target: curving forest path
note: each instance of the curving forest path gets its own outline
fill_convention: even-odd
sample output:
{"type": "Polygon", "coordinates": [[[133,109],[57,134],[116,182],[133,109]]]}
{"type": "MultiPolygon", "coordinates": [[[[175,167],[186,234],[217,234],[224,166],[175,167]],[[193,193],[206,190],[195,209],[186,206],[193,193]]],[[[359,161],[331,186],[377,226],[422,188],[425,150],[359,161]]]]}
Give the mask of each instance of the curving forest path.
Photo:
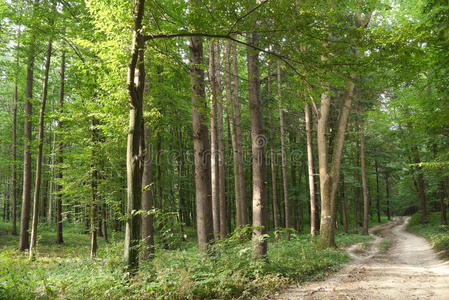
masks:
{"type": "Polygon", "coordinates": [[[352,299],[356,300],[367,299],[402,299],[406,300],[423,299],[438,299],[445,300],[449,299],[449,263],[439,259],[429,244],[425,239],[404,231],[410,217],[397,217],[393,222],[374,227],[370,231],[376,237],[368,251],[361,251],[360,246],[353,246],[347,250],[352,260],[342,270],[322,281],[309,283],[298,287],[293,287],[274,297],[278,300],[295,299],[352,299]],[[391,243],[391,247],[386,252],[384,247],[387,243],[391,243]],[[382,242],[387,240],[391,242],[382,242]]]}

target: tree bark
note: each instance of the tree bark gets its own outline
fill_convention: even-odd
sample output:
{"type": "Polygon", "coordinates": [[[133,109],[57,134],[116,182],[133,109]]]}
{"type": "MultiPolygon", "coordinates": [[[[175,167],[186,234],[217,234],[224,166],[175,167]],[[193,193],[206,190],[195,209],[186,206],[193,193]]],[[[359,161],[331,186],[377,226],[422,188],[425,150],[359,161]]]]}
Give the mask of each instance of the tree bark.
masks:
{"type": "Polygon", "coordinates": [[[210,137],[211,153],[211,187],[212,207],[213,229],[215,238],[219,238],[220,228],[220,216],[219,193],[219,168],[218,155],[219,157],[218,148],[217,116],[217,96],[218,92],[217,89],[215,49],[214,42],[209,42],[209,80],[211,88],[211,112],[210,131],[211,139],[210,137]]]}
{"type": "Polygon", "coordinates": [[[29,248],[29,233],[28,235],[30,212],[31,188],[31,153],[32,131],[32,107],[31,100],[33,96],[33,80],[34,74],[35,52],[35,37],[32,33],[28,57],[28,60],[26,82],[25,101],[24,124],[24,158],[23,177],[22,200],[21,216],[19,240],[19,250],[24,251],[29,248]]]}
{"type": "Polygon", "coordinates": [[[16,54],[16,70],[14,87],[13,104],[13,113],[12,136],[12,217],[12,235],[17,235],[17,166],[16,162],[17,158],[17,113],[18,91],[19,63],[20,55],[19,57],[20,37],[20,26],[19,28],[17,37],[16,54]]]}
{"type": "MultiPolygon", "coordinates": [[[[56,244],[63,244],[63,238],[62,215],[62,193],[61,195],[62,188],[60,184],[57,184],[56,187],[56,233],[56,244]]],[[[62,116],[64,104],[64,96],[65,74],[65,60],[64,41],[62,47],[63,48],[61,56],[60,84],[59,99],[59,112],[62,116]]],[[[63,159],[63,152],[64,145],[61,138],[60,142],[59,140],[57,161],[59,168],[57,176],[60,181],[63,177],[62,169],[63,159]]],[[[58,128],[61,133],[63,129],[63,122],[60,120],[58,123],[58,128]]]]}
{"type": "Polygon", "coordinates": [[[287,165],[286,159],[285,144],[285,135],[284,120],[282,104],[281,79],[281,68],[279,60],[277,62],[277,76],[278,98],[278,106],[280,122],[281,156],[282,165],[281,166],[283,187],[284,207],[286,234],[286,241],[290,240],[290,230],[289,232],[290,224],[290,207],[288,191],[287,165]]]}
{"type": "Polygon", "coordinates": [[[140,227],[141,216],[133,212],[141,209],[142,187],[142,148],[143,96],[145,84],[144,47],[144,40],[142,24],[145,10],[145,0],[134,0],[134,5],[132,14],[133,18],[133,33],[130,59],[128,64],[127,77],[127,87],[129,102],[129,129],[127,143],[127,197],[126,220],[124,251],[124,258],[127,268],[131,273],[135,273],[138,268],[138,246],[140,242],[140,227]]]}
{"type": "Polygon", "coordinates": [[[315,196],[316,194],[315,189],[314,176],[313,153],[312,142],[311,121],[310,104],[305,105],[305,123],[306,131],[308,167],[309,188],[310,208],[310,219],[311,235],[313,239],[317,235],[317,231],[316,224],[317,223],[316,200],[315,196]]]}
{"type": "Polygon", "coordinates": [[[245,226],[249,224],[247,210],[245,170],[244,166],[243,153],[243,144],[241,124],[241,113],[239,97],[239,90],[238,63],[237,46],[235,42],[231,42],[232,64],[233,86],[233,112],[235,123],[236,146],[238,159],[238,165],[239,165],[237,177],[238,177],[238,184],[240,193],[240,197],[239,204],[238,208],[240,212],[240,223],[237,223],[237,226],[245,226]]]}
{"type": "MultiPolygon", "coordinates": [[[[267,252],[267,242],[265,237],[266,229],[266,175],[265,154],[266,138],[264,134],[263,125],[262,105],[261,101],[260,92],[259,63],[258,51],[247,46],[247,58],[248,78],[249,96],[250,114],[251,136],[252,160],[253,195],[252,204],[253,226],[255,228],[253,232],[253,257],[257,259],[265,259],[267,252]]],[[[252,33],[248,38],[248,42],[253,45],[257,45],[258,37],[256,33],[252,33]]]]}
{"type": "Polygon", "coordinates": [[[226,177],[225,168],[225,144],[224,140],[223,109],[222,84],[222,80],[220,70],[220,44],[217,42],[215,45],[215,73],[217,97],[217,131],[218,153],[218,170],[219,178],[218,182],[219,190],[219,194],[220,238],[225,240],[227,233],[226,197],[226,192],[225,181],[226,177]]]}
{"type": "Polygon", "coordinates": [[[52,222],[53,208],[53,197],[54,177],[54,166],[55,158],[56,150],[55,152],[56,144],[56,131],[53,131],[53,137],[51,149],[51,160],[50,165],[51,163],[50,172],[49,189],[47,219],[47,224],[50,226],[52,222]]]}
{"type": "Polygon", "coordinates": [[[39,202],[41,183],[43,152],[44,131],[45,115],[45,108],[47,99],[48,85],[48,81],[50,65],[52,50],[52,38],[50,38],[46,55],[46,61],[44,74],[42,91],[42,95],[39,118],[38,141],[38,149],[36,161],[36,170],[34,191],[33,204],[33,215],[32,219],[31,240],[29,248],[29,258],[30,260],[34,258],[34,251],[33,251],[36,246],[37,232],[37,227],[39,215],[39,202]]]}
{"type": "Polygon", "coordinates": [[[384,179],[385,181],[385,186],[387,210],[387,219],[390,220],[391,218],[390,201],[390,192],[389,181],[389,177],[388,173],[385,173],[384,179]]]}
{"type": "Polygon", "coordinates": [[[201,38],[192,36],[189,40],[190,60],[190,75],[192,94],[192,123],[194,148],[195,180],[196,216],[199,254],[205,254],[207,250],[208,244],[213,238],[213,229],[211,199],[211,169],[209,152],[210,150],[208,129],[207,124],[207,103],[205,98],[204,81],[204,73],[202,68],[203,60],[203,43],[201,38]]]}
{"type": "Polygon", "coordinates": [[[362,128],[359,127],[360,133],[361,133],[360,140],[360,148],[361,170],[362,183],[364,211],[363,209],[364,214],[363,229],[362,233],[363,235],[367,235],[369,234],[368,230],[369,208],[368,192],[366,175],[365,154],[365,136],[362,128]]]}
{"type": "MultiPolygon", "coordinates": [[[[269,132],[270,154],[271,177],[272,191],[273,218],[275,233],[276,240],[278,240],[279,217],[277,195],[276,171],[275,160],[276,160],[275,155],[274,146],[273,127],[272,106],[272,102],[268,106],[268,114],[269,132]]],[[[269,62],[268,64],[267,87],[267,94],[271,99],[271,67],[269,62]]]]}
{"type": "Polygon", "coordinates": [[[142,217],[142,224],[141,237],[143,245],[143,248],[141,252],[141,259],[145,260],[153,258],[154,254],[154,234],[153,215],[150,213],[153,208],[153,188],[152,172],[151,141],[151,135],[150,130],[147,126],[144,130],[145,140],[145,149],[144,166],[142,180],[143,193],[142,196],[142,208],[143,212],[142,217]]]}
{"type": "Polygon", "coordinates": [[[378,162],[376,158],[375,163],[376,182],[376,201],[377,219],[378,223],[381,223],[381,216],[380,201],[379,182],[379,173],[378,162]]]}
{"type": "Polygon", "coordinates": [[[91,191],[90,214],[90,258],[95,259],[98,246],[97,241],[97,236],[100,235],[99,232],[101,228],[101,220],[98,220],[98,197],[97,193],[98,187],[98,176],[97,163],[98,159],[96,149],[98,146],[98,134],[97,129],[98,121],[94,115],[91,120],[91,141],[92,145],[91,156],[92,161],[91,166],[91,191]]]}

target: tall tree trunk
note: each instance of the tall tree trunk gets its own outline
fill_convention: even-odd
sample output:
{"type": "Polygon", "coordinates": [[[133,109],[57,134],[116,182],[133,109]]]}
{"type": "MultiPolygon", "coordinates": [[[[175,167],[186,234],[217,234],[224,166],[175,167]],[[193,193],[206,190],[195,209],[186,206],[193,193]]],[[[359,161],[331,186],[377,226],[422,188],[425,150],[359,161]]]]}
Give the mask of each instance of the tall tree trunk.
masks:
{"type": "Polygon", "coordinates": [[[124,258],[127,269],[132,273],[136,273],[138,266],[138,246],[140,242],[140,226],[141,216],[133,212],[141,209],[142,187],[142,165],[141,161],[142,149],[143,98],[145,83],[145,68],[144,51],[145,45],[142,27],[142,22],[145,10],[144,5],[146,0],[134,0],[134,4],[132,13],[133,19],[133,36],[131,46],[131,56],[128,64],[127,79],[127,87],[129,102],[129,129],[127,143],[127,197],[126,220],[124,251],[124,258]]]}
{"type": "Polygon", "coordinates": [[[34,74],[35,52],[35,36],[32,34],[28,56],[28,60],[26,82],[25,101],[24,124],[24,159],[23,178],[22,199],[21,216],[19,240],[19,250],[24,251],[29,248],[29,233],[28,235],[30,212],[31,188],[31,154],[32,132],[32,107],[31,100],[33,96],[33,80],[34,74]]]}
{"type": "MultiPolygon", "coordinates": [[[[275,160],[276,160],[275,155],[274,146],[273,127],[272,106],[273,102],[268,105],[268,114],[269,132],[270,154],[271,179],[272,189],[273,218],[275,233],[276,240],[278,240],[279,217],[277,195],[276,171],[275,160]]],[[[269,62],[268,66],[267,85],[267,93],[271,100],[271,67],[269,62]]]]}
{"type": "Polygon", "coordinates": [[[412,148],[413,157],[415,165],[415,169],[417,173],[417,181],[418,193],[421,211],[421,223],[423,224],[427,223],[427,213],[425,189],[424,175],[422,169],[420,165],[421,162],[418,147],[415,145],[413,145],[412,148]]]}
{"type": "Polygon", "coordinates": [[[201,38],[192,36],[189,40],[190,60],[190,75],[192,94],[192,123],[194,146],[195,180],[196,216],[199,254],[205,254],[207,249],[208,244],[213,238],[213,228],[211,198],[211,168],[209,154],[210,149],[208,129],[207,125],[208,121],[207,116],[207,103],[205,98],[204,81],[204,73],[202,68],[203,62],[203,43],[201,38]]]}
{"type": "Polygon", "coordinates": [[[144,130],[145,140],[145,150],[144,165],[142,181],[143,190],[142,201],[142,208],[143,212],[142,217],[142,226],[141,237],[143,245],[143,248],[141,252],[141,259],[145,260],[153,258],[154,254],[154,234],[153,215],[150,213],[153,208],[153,189],[152,170],[151,143],[151,135],[150,130],[147,126],[144,130]]]}
{"type": "Polygon", "coordinates": [[[239,90],[238,63],[237,46],[236,42],[231,42],[232,63],[233,85],[233,91],[234,93],[232,98],[233,104],[233,111],[235,123],[236,146],[238,158],[237,164],[239,165],[238,170],[237,178],[238,176],[239,196],[240,196],[238,209],[240,212],[240,223],[237,223],[237,226],[245,226],[249,224],[247,210],[246,190],[245,177],[245,172],[243,156],[243,143],[241,125],[241,114],[239,96],[239,90]]]}
{"type": "Polygon", "coordinates": [[[220,238],[225,239],[227,232],[226,200],[225,179],[226,179],[225,166],[225,144],[224,139],[223,110],[222,84],[222,80],[220,70],[220,45],[217,41],[215,44],[215,56],[215,74],[217,97],[217,131],[218,153],[218,172],[219,176],[218,181],[219,191],[219,199],[220,233],[220,238]]]}
{"type": "Polygon", "coordinates": [[[34,191],[33,204],[32,231],[31,229],[31,242],[29,248],[29,258],[30,260],[34,258],[34,251],[33,251],[36,246],[37,232],[37,227],[39,215],[39,200],[41,184],[42,167],[43,153],[44,129],[45,117],[45,109],[47,97],[48,85],[48,80],[52,50],[52,38],[51,37],[48,45],[43,83],[42,91],[42,95],[39,118],[38,141],[38,149],[36,161],[36,170],[34,191]]]}
{"type": "Polygon", "coordinates": [[[364,214],[363,229],[362,233],[363,235],[367,235],[369,234],[368,229],[369,210],[367,181],[366,176],[365,154],[365,136],[362,128],[359,127],[360,133],[361,133],[360,140],[360,148],[361,170],[362,183],[363,197],[363,203],[364,211],[363,209],[364,214]]]}
{"type": "Polygon", "coordinates": [[[356,168],[354,172],[355,176],[354,176],[357,180],[357,184],[355,188],[353,206],[354,204],[353,211],[354,216],[353,225],[353,232],[354,234],[358,233],[358,224],[359,220],[358,207],[360,200],[361,193],[360,180],[360,175],[359,171],[360,167],[360,146],[359,141],[356,142],[355,157],[355,164],[356,168]]]}
{"type": "Polygon", "coordinates": [[[379,173],[378,162],[376,158],[375,163],[376,182],[376,201],[377,219],[378,223],[381,223],[381,218],[380,201],[379,182],[379,173]]]}
{"type": "Polygon", "coordinates": [[[20,55],[19,57],[20,37],[20,27],[19,27],[17,36],[16,55],[16,70],[14,86],[13,105],[13,113],[12,136],[12,235],[17,235],[17,161],[16,163],[17,155],[17,113],[18,91],[19,63],[20,55]]]}
{"type": "Polygon", "coordinates": [[[56,146],[56,132],[54,129],[53,133],[53,137],[51,149],[51,154],[50,171],[49,190],[48,201],[47,222],[48,225],[50,226],[52,222],[53,208],[53,198],[54,178],[54,168],[55,158],[56,150],[55,152],[56,146]]]}
{"type": "Polygon", "coordinates": [[[290,240],[290,234],[289,230],[290,226],[290,207],[288,191],[287,165],[286,159],[285,146],[285,135],[284,120],[282,104],[281,81],[281,68],[279,60],[277,62],[277,75],[278,97],[278,106],[280,122],[281,148],[281,157],[282,163],[281,167],[282,173],[283,189],[285,222],[285,227],[287,228],[286,233],[286,241],[290,240]]]}
{"type": "Polygon", "coordinates": [[[211,187],[212,207],[213,229],[215,238],[218,238],[220,231],[220,217],[219,194],[219,178],[221,174],[219,174],[218,149],[217,115],[217,96],[218,92],[217,89],[216,68],[215,49],[214,42],[209,42],[209,79],[211,87],[211,110],[210,133],[211,137],[210,141],[211,149],[211,187]]]}
{"type": "MultiPolygon", "coordinates": [[[[260,92],[259,63],[259,54],[257,50],[247,47],[247,60],[248,76],[249,98],[250,113],[252,160],[253,195],[252,204],[253,226],[255,228],[253,232],[253,258],[266,258],[267,250],[267,243],[265,235],[267,227],[266,220],[266,176],[265,153],[266,139],[263,128],[263,123],[262,106],[260,92]]],[[[256,33],[252,33],[248,39],[248,43],[252,45],[256,45],[258,41],[258,37],[256,33]]]]}
{"type": "MultiPolygon", "coordinates": [[[[62,188],[60,184],[56,184],[56,189],[56,244],[63,244],[63,237],[62,214],[62,193],[61,195],[62,188]]],[[[62,46],[61,63],[60,80],[59,103],[59,113],[62,114],[64,105],[64,96],[65,74],[65,58],[64,41],[62,46]]],[[[62,150],[63,152],[64,145],[61,137],[60,139],[58,149],[58,154],[57,161],[59,168],[57,178],[62,181],[63,173],[62,174],[63,155],[62,150]]],[[[58,128],[60,132],[62,132],[63,126],[63,122],[60,120],[58,123],[58,128]]]]}
{"type": "Polygon", "coordinates": [[[316,200],[315,196],[316,194],[315,190],[314,173],[312,138],[312,132],[310,106],[310,104],[306,104],[305,109],[304,108],[305,114],[306,139],[307,148],[308,170],[309,187],[310,209],[310,219],[311,235],[313,239],[317,233],[316,222],[317,224],[316,200]]]}
{"type": "Polygon", "coordinates": [[[98,159],[97,155],[96,150],[98,146],[98,133],[97,131],[98,121],[94,115],[91,121],[91,141],[92,145],[91,156],[92,163],[91,168],[91,192],[90,215],[90,258],[92,259],[96,257],[97,247],[98,249],[97,240],[98,232],[101,227],[101,220],[98,220],[98,196],[97,192],[98,188],[98,174],[97,163],[98,159]]]}

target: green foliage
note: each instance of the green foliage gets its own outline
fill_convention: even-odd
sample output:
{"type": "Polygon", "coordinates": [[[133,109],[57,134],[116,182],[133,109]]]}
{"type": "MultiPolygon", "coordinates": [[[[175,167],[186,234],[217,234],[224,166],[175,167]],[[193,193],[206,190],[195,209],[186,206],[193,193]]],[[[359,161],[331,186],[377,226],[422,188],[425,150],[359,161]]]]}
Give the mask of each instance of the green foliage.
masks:
{"type": "MultiPolygon", "coordinates": [[[[251,254],[251,244],[246,237],[251,233],[250,227],[241,229],[227,240],[215,242],[211,247],[211,256],[198,256],[196,243],[188,242],[176,250],[157,250],[154,261],[144,262],[137,276],[129,278],[123,272],[121,235],[113,237],[112,243],[106,244],[99,240],[101,246],[96,259],[92,261],[88,259],[88,236],[80,233],[82,227],[74,226],[65,228],[65,245],[59,246],[51,245],[55,234],[44,225],[39,228],[40,236],[38,247],[39,254],[36,261],[28,262],[26,254],[13,250],[17,239],[4,235],[0,235],[0,241],[3,246],[0,250],[0,290],[5,299],[35,299],[60,298],[74,299],[82,295],[84,299],[218,299],[245,298],[271,295],[289,283],[315,279],[337,270],[348,258],[342,250],[318,250],[315,245],[310,243],[310,236],[293,234],[291,242],[281,241],[275,243],[272,236],[270,240],[273,244],[268,253],[268,262],[254,261],[251,254]]],[[[341,249],[354,243],[365,241],[370,237],[356,235],[337,235],[337,241],[341,249]]],[[[10,226],[0,222],[2,232],[10,226]]]]}

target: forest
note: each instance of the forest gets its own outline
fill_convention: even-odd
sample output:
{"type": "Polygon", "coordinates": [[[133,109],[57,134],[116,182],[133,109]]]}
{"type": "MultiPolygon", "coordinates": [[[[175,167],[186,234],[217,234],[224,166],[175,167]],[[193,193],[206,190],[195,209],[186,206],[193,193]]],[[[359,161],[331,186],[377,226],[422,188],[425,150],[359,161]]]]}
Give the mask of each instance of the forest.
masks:
{"type": "Polygon", "coordinates": [[[449,200],[449,1],[441,0],[1,0],[0,7],[0,299],[279,299],[329,299],[362,299],[370,285],[369,299],[394,299],[412,294],[420,299],[447,299],[448,292],[449,229],[446,212],[449,200]],[[399,280],[387,266],[393,266],[408,276],[406,266],[445,265],[439,271],[423,270],[406,277],[415,292],[404,282],[386,290],[384,282],[376,282],[376,293],[367,277],[378,272],[399,280]],[[329,287],[328,276],[366,272],[348,286],[329,287]],[[441,288],[421,287],[432,275],[441,288]],[[380,270],[362,267],[370,262],[380,265],[380,270]]]}

